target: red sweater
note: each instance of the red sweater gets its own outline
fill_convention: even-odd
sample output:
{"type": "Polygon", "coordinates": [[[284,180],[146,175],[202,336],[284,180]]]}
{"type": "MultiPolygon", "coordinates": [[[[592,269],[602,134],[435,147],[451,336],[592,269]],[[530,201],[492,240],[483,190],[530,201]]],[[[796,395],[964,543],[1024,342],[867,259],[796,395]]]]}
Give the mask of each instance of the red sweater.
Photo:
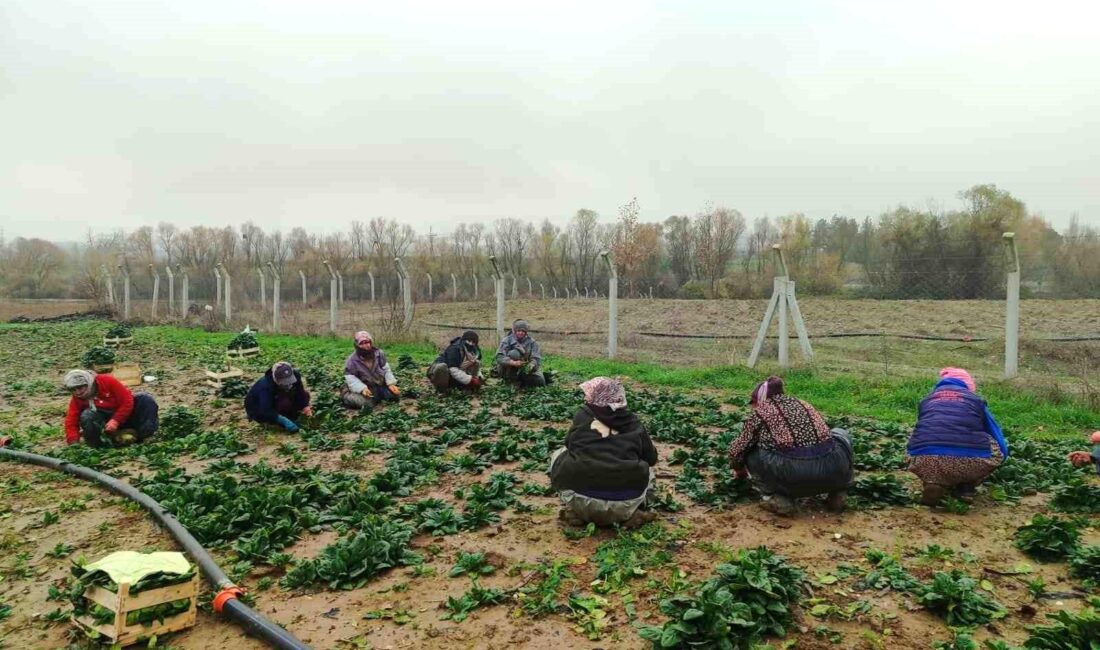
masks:
{"type": "MultiPolygon", "coordinates": [[[[129,388],[117,380],[114,376],[107,374],[97,374],[95,378],[96,388],[96,394],[92,400],[97,410],[113,411],[112,419],[121,426],[127,421],[133,409],[133,395],[129,388]]],[[[89,401],[72,396],[64,423],[66,440],[70,444],[79,440],[79,420],[81,413],[89,406],[89,401]]]]}

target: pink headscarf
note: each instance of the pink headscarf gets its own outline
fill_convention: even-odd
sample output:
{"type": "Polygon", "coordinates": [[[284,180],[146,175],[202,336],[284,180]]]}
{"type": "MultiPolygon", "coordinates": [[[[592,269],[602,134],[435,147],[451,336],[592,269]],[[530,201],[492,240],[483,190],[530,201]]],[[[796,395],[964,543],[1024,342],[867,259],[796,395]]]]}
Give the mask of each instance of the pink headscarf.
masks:
{"type": "Polygon", "coordinates": [[[627,407],[624,387],[620,382],[614,379],[600,376],[589,380],[581,384],[580,387],[584,393],[585,402],[594,406],[609,407],[612,411],[627,407]]]}
{"type": "Polygon", "coordinates": [[[955,379],[963,382],[972,393],[976,390],[976,383],[968,371],[962,368],[950,367],[946,367],[940,370],[939,375],[942,379],[955,379]]]}
{"type": "Polygon", "coordinates": [[[365,341],[369,341],[373,342],[373,337],[369,332],[365,331],[359,331],[354,334],[354,341],[357,347],[359,345],[365,341]]]}
{"type": "Polygon", "coordinates": [[[784,393],[784,387],[782,379],[776,376],[771,376],[766,380],[757,385],[752,392],[750,399],[750,405],[756,406],[770,398],[784,393]]]}

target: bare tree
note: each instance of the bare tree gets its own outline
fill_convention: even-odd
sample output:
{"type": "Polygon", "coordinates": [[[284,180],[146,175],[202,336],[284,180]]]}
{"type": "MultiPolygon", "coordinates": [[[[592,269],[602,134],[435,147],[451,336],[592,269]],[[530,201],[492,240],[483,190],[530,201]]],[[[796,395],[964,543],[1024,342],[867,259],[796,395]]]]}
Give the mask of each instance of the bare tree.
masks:
{"type": "Polygon", "coordinates": [[[746,228],[745,220],[738,211],[722,207],[716,207],[705,211],[701,214],[696,216],[694,226],[695,235],[696,257],[701,275],[709,281],[710,289],[713,296],[718,279],[724,276],[729,265],[735,255],[737,243],[746,228]]]}

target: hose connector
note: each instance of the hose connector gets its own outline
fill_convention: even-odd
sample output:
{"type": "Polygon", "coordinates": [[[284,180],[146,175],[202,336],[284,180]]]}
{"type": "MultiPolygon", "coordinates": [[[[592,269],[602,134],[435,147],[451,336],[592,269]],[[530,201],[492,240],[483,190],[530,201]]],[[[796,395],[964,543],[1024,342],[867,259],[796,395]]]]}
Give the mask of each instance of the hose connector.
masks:
{"type": "Polygon", "coordinates": [[[232,599],[236,599],[245,594],[243,589],[234,585],[228,585],[221,590],[213,599],[213,608],[216,613],[221,614],[224,606],[226,602],[232,599]]]}

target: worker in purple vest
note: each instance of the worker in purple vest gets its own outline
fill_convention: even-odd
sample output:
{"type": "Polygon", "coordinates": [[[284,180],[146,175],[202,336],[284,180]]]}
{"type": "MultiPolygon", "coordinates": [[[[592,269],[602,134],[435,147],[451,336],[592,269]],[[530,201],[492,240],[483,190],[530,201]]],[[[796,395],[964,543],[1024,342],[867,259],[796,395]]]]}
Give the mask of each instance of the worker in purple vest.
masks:
{"type": "Polygon", "coordinates": [[[949,494],[964,501],[974,497],[977,486],[1009,456],[1007,442],[998,423],[989,410],[984,399],[977,395],[975,381],[965,369],[947,367],[939,372],[941,379],[920,404],[917,423],[908,442],[909,469],[923,482],[921,504],[936,506],[949,494]]]}

